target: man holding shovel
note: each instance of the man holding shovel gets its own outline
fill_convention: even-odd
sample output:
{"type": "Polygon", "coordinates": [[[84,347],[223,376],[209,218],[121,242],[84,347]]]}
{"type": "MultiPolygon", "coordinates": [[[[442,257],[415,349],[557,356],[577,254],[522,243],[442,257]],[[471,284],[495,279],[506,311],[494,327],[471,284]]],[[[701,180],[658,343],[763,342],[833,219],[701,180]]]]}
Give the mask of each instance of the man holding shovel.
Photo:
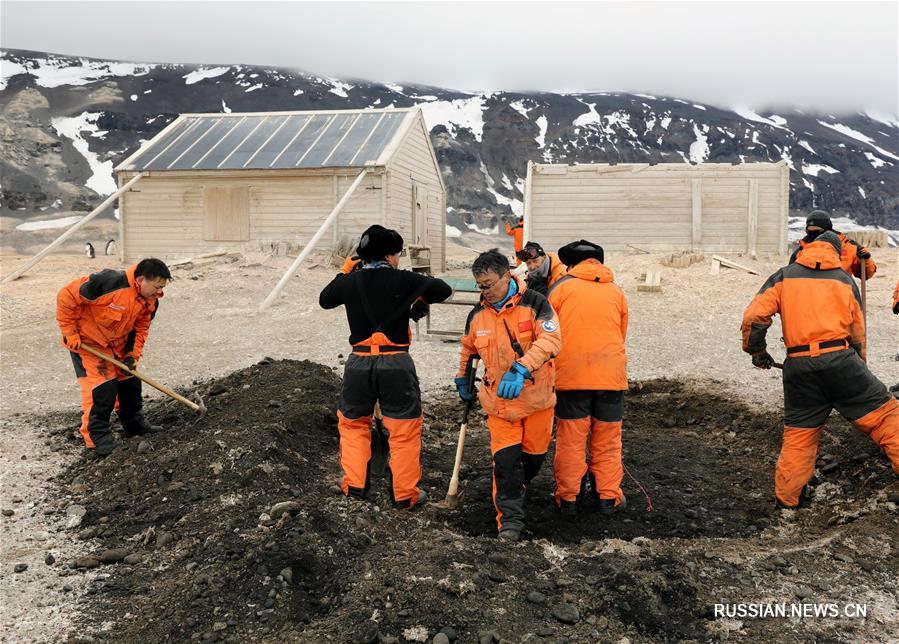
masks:
{"type": "Polygon", "coordinates": [[[374,224],[362,234],[355,256],[347,259],[341,272],[320,293],[320,305],[325,309],[332,309],[344,304],[350,328],[350,342],[353,349],[346,363],[338,410],[338,428],[340,436],[340,463],[344,473],[340,486],[345,495],[363,498],[367,495],[371,477],[372,449],[371,424],[377,402],[380,406],[384,425],[389,433],[391,499],[396,508],[410,510],[422,504],[428,497],[419,487],[421,475],[420,458],[422,423],[421,397],[415,366],[409,353],[410,339],[409,320],[417,308],[446,300],[453,290],[442,280],[398,268],[403,239],[396,231],[374,224]]]}
{"type": "Polygon", "coordinates": [[[83,348],[88,346],[110,355],[133,370],[140,359],[147,338],[152,317],[166,285],[172,276],[167,266],[160,259],[148,258],[125,270],[107,269],[76,279],[60,290],[57,296],[57,319],[62,335],[63,346],[69,349],[82,397],[82,421],[80,431],[87,447],[100,456],[109,455],[116,446],[110,427],[110,416],[118,398],[118,414],[126,434],[132,436],[150,433],[161,429],[149,424],[142,413],[141,381],[83,348]]]}
{"type": "Polygon", "coordinates": [[[486,368],[478,398],[488,418],[493,466],[493,499],[497,514],[498,537],[505,541],[518,541],[525,522],[525,487],[539,472],[550,442],[556,396],[554,392],[555,374],[553,358],[561,350],[562,340],[556,315],[548,301],[539,293],[527,289],[523,281],[512,276],[508,259],[496,249],[478,255],[472,266],[472,272],[482,296],[469,315],[461,342],[460,368],[454,381],[460,397],[467,401],[473,396],[466,374],[471,356],[478,355],[486,368]]]}
{"type": "Polygon", "coordinates": [[[777,507],[791,509],[799,507],[805,487],[813,475],[819,437],[833,408],[882,449],[890,460],[894,471],[899,475],[899,403],[870,371],[864,361],[865,323],[861,308],[861,295],[854,281],[841,267],[841,241],[833,231],[825,231],[805,246],[795,262],[779,270],[768,279],[744,313],[742,324],[743,350],[752,355],[753,365],[767,370],[774,366],[774,358],[767,352],[765,337],[774,315],[779,313],[787,355],[783,365],[783,381],[785,410],[783,442],[775,473],[775,500],[777,507]]]}

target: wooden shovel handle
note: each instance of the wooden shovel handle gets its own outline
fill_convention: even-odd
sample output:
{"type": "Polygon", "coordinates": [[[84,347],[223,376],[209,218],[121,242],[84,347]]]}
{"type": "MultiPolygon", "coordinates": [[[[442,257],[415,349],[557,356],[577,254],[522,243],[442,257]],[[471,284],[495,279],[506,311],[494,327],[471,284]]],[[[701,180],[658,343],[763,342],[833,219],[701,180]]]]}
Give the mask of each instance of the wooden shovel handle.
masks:
{"type": "Polygon", "coordinates": [[[172,398],[178,401],[196,411],[200,411],[200,406],[175,392],[174,391],[149,377],[129,368],[123,363],[113,357],[103,353],[83,343],[80,348],[97,357],[107,361],[114,365],[121,370],[134,376],[172,398]]]}

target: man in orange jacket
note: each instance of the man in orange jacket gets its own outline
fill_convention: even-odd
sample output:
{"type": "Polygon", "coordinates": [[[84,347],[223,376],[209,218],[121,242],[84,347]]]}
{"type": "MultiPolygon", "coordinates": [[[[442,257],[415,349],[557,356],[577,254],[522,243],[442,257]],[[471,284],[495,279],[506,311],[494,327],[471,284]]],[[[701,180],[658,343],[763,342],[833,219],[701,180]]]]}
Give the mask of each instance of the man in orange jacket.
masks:
{"type": "Polygon", "coordinates": [[[118,398],[118,415],[126,435],[141,435],[161,429],[148,423],[142,412],[141,381],[82,349],[82,344],[98,349],[114,357],[134,369],[140,359],[148,334],[151,321],[166,285],[172,277],[168,268],[160,259],[148,258],[124,271],[108,269],[76,279],[59,291],[57,298],[57,318],[64,346],[69,350],[81,391],[83,413],[80,431],[87,447],[102,457],[111,453],[116,445],[110,427],[110,416],[118,398]]]}
{"type": "Polygon", "coordinates": [[[486,367],[478,399],[488,418],[493,466],[493,494],[500,540],[517,541],[524,526],[525,516],[524,502],[526,486],[538,474],[550,442],[553,417],[555,371],[552,358],[559,352],[562,342],[556,315],[545,298],[511,275],[508,259],[495,248],[479,255],[473,263],[472,272],[482,294],[481,300],[469,314],[461,342],[460,366],[455,382],[460,398],[468,401],[473,394],[469,392],[465,373],[469,358],[477,354],[486,367]]]}
{"type": "Polygon", "coordinates": [[[507,221],[505,223],[505,231],[507,235],[513,237],[513,242],[516,259],[516,265],[520,265],[522,260],[517,254],[523,249],[524,220],[523,217],[518,217],[514,226],[507,221]]]}
{"type": "Polygon", "coordinates": [[[806,224],[806,236],[797,243],[797,247],[790,259],[791,264],[795,262],[800,252],[824,232],[831,231],[837,235],[841,243],[841,266],[844,271],[857,278],[861,278],[861,271],[860,262],[865,261],[866,279],[870,279],[875,273],[877,268],[869,250],[840,232],[834,231],[830,217],[824,211],[816,210],[808,216],[806,224]]]}
{"type": "Polygon", "coordinates": [[[340,436],[340,464],[344,474],[340,486],[345,495],[365,499],[370,486],[372,453],[371,423],[376,403],[380,403],[384,425],[389,435],[390,496],[395,508],[410,510],[424,503],[428,495],[419,487],[421,476],[420,455],[423,418],[419,385],[414,363],[409,353],[410,341],[409,319],[423,303],[439,303],[451,295],[452,289],[442,280],[398,268],[403,239],[396,231],[374,224],[363,233],[356,251],[357,258],[348,258],[339,274],[320,293],[320,306],[326,310],[344,305],[350,329],[352,352],[347,359],[338,408],[338,429],[340,436]]]}
{"type": "Polygon", "coordinates": [[[744,313],[742,324],[743,350],[751,354],[754,366],[769,370],[775,362],[766,349],[765,337],[774,314],[779,313],[787,355],[783,368],[785,410],[783,443],[775,472],[775,497],[778,507],[792,509],[799,507],[805,487],[813,475],[819,437],[833,408],[884,450],[895,472],[899,475],[899,403],[871,373],[864,361],[865,322],[861,310],[860,293],[854,281],[841,267],[841,243],[836,233],[828,231],[821,234],[804,248],[795,262],[779,270],[768,279],[744,313]]]}
{"type": "Polygon", "coordinates": [[[528,270],[526,281],[528,289],[536,291],[545,296],[551,286],[565,274],[565,267],[556,253],[546,253],[540,244],[533,242],[527,242],[522,249],[516,253],[517,259],[525,262],[528,270]]]}
{"type": "Polygon", "coordinates": [[[558,316],[562,333],[563,347],[556,359],[556,447],[554,467],[556,485],[555,496],[556,504],[564,514],[575,515],[584,504],[588,481],[592,489],[592,497],[601,513],[609,513],[627,506],[621,487],[623,473],[621,436],[624,392],[628,389],[625,344],[628,321],[628,303],[623,291],[613,283],[613,272],[603,264],[604,254],[602,247],[586,240],[580,240],[559,248],[559,257],[569,271],[549,289],[548,299],[558,316]],[[589,434],[590,467],[585,461],[589,434]]]}

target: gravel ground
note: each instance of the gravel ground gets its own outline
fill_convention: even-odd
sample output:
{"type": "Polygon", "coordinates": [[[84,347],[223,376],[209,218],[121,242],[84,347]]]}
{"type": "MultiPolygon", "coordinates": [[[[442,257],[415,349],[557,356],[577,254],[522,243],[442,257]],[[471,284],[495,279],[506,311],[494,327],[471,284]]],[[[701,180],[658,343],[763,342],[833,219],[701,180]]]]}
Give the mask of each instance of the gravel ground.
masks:
{"type": "MultiPolygon", "coordinates": [[[[57,571],[43,562],[48,551],[65,558],[75,550],[69,536],[60,531],[67,518],[57,507],[44,507],[46,481],[75,455],[49,449],[39,420],[48,412],[70,412],[75,426],[80,397],[67,353],[59,347],[55,315],[56,290],[75,277],[109,265],[107,258],[50,256],[21,279],[0,287],[0,376],[5,384],[0,402],[0,469],[0,508],[13,510],[13,516],[0,516],[0,594],[0,638],[11,642],[52,638],[70,623],[72,602],[46,591],[58,587],[57,571]],[[24,573],[10,574],[15,563],[29,564],[24,573]]],[[[343,310],[323,311],[317,305],[318,291],[333,277],[333,268],[321,266],[304,269],[292,280],[275,306],[260,315],[256,309],[290,261],[258,256],[178,269],[153,325],[141,369],[167,385],[189,388],[195,381],[223,376],[266,357],[306,359],[339,369],[341,356],[347,352],[347,330],[343,310]]],[[[629,377],[638,380],[661,377],[714,381],[719,388],[760,409],[775,410],[783,404],[778,372],[754,371],[740,348],[739,325],[742,311],[768,275],[785,262],[785,258],[732,258],[760,272],[758,276],[727,268],[712,276],[709,259],[685,269],[660,267],[660,255],[609,255],[607,261],[630,300],[629,377]],[[649,268],[662,269],[662,293],[638,293],[639,276],[649,268]]],[[[897,318],[889,313],[890,296],[897,274],[896,251],[874,250],[879,272],[869,283],[869,360],[874,373],[889,384],[899,381],[897,318]]],[[[426,400],[449,396],[458,353],[457,344],[424,337],[412,348],[426,400]]],[[[435,306],[434,323],[440,328],[462,328],[466,307],[435,306]]],[[[0,257],[3,275],[20,266],[23,257],[0,257]]],[[[454,249],[450,264],[458,266],[473,256],[468,249],[454,249]]],[[[785,355],[775,344],[780,335],[776,322],[769,335],[775,358],[785,355]]],[[[88,576],[70,584],[75,595],[88,576]]],[[[450,274],[466,278],[467,271],[460,267],[450,274]]]]}

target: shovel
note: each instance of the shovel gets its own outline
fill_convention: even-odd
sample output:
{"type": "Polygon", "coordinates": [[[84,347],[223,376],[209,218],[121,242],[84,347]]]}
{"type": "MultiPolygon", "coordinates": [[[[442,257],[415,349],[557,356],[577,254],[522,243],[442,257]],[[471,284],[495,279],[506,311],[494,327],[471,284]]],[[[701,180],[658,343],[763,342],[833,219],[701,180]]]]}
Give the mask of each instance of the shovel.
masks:
{"type": "Polygon", "coordinates": [[[113,357],[103,353],[83,343],[80,348],[85,351],[95,356],[111,363],[124,372],[134,376],[172,398],[202,415],[206,413],[206,408],[201,398],[197,397],[198,403],[195,403],[178,394],[169,388],[142,374],[135,370],[130,369],[123,363],[113,357]]]}
{"type": "MultiPolygon", "coordinates": [[[[459,478],[464,447],[468,424],[468,419],[476,398],[466,401],[459,433],[453,470],[446,498],[439,506],[451,510],[457,508],[459,497],[459,478]]],[[[469,362],[469,366],[466,372],[469,393],[474,393],[478,358],[473,356],[469,362]]]]}

